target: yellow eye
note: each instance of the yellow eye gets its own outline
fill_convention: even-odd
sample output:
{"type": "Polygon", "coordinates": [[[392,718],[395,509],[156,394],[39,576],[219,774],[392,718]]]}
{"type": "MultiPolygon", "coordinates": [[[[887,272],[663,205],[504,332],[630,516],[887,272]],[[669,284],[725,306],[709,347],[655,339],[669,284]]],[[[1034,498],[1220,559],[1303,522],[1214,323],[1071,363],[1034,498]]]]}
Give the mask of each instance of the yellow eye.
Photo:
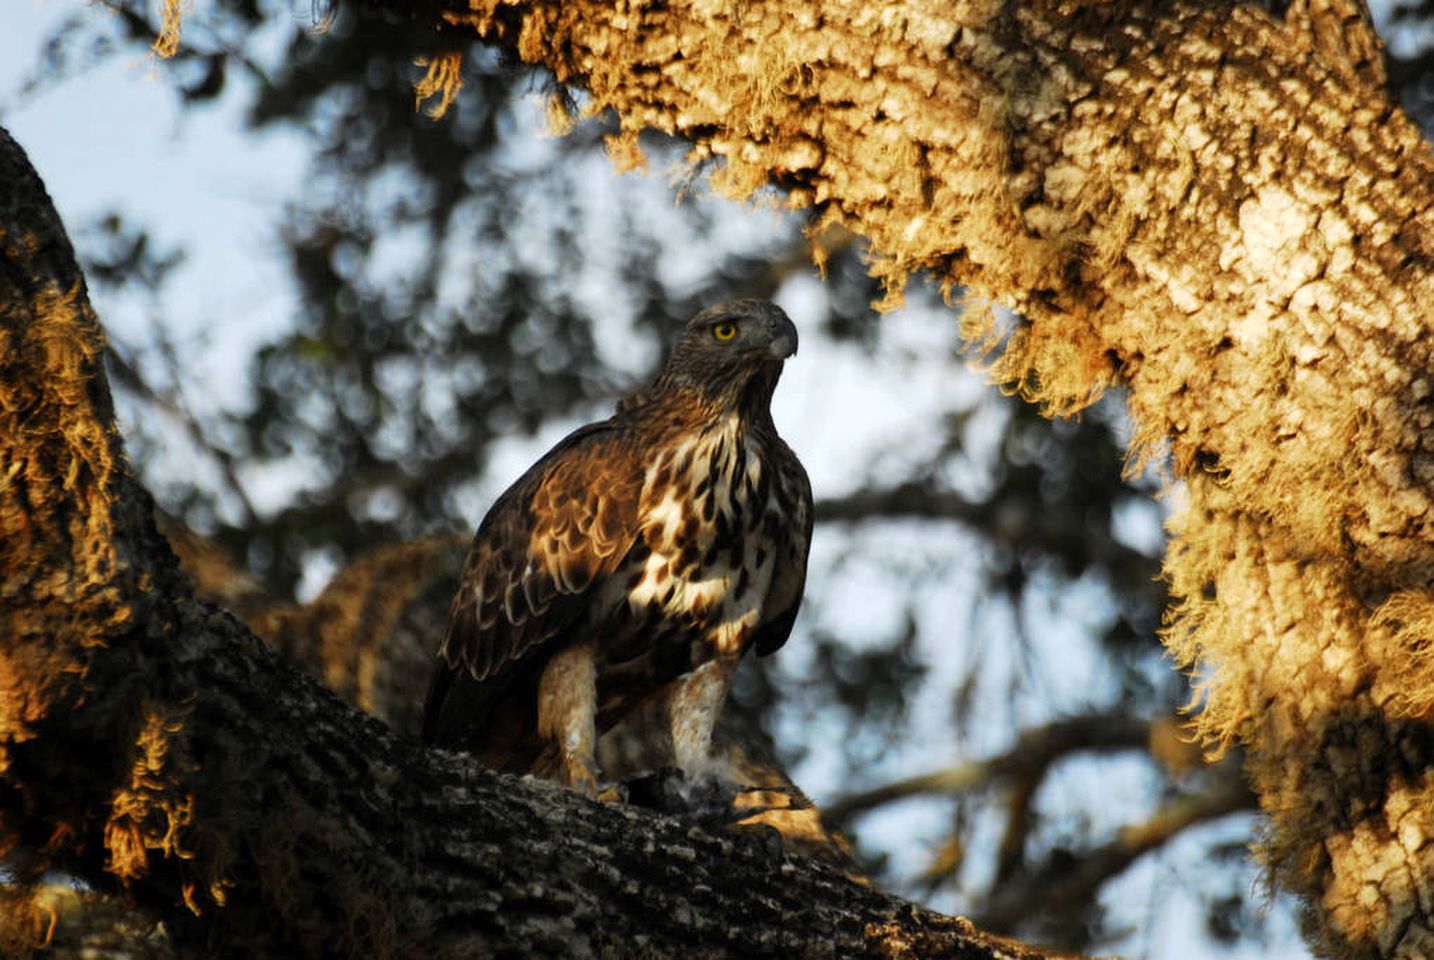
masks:
{"type": "Polygon", "coordinates": [[[719,341],[730,341],[737,335],[737,327],[734,323],[728,322],[721,322],[716,324],[712,328],[712,333],[715,339],[719,341]]]}

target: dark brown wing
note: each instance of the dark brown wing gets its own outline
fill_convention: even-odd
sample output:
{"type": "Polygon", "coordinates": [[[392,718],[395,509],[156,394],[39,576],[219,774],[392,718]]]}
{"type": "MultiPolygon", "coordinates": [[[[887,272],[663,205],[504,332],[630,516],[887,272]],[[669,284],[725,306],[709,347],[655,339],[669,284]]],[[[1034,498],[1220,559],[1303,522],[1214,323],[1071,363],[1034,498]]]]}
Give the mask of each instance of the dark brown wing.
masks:
{"type": "Polygon", "coordinates": [[[452,744],[470,735],[474,726],[482,724],[493,703],[506,689],[515,664],[531,656],[541,657],[543,644],[559,639],[584,615],[596,586],[617,569],[635,539],[637,510],[644,473],[632,430],[614,419],[585,427],[566,437],[497,499],[477,530],[452,607],[436,671],[424,710],[423,736],[430,743],[452,744]]]}
{"type": "Polygon", "coordinates": [[[777,473],[781,513],[769,516],[762,533],[777,557],[777,565],[754,641],[757,655],[765,656],[779,649],[788,639],[802,600],[813,524],[813,499],[809,480],[796,455],[778,438],[767,467],[777,473]]]}

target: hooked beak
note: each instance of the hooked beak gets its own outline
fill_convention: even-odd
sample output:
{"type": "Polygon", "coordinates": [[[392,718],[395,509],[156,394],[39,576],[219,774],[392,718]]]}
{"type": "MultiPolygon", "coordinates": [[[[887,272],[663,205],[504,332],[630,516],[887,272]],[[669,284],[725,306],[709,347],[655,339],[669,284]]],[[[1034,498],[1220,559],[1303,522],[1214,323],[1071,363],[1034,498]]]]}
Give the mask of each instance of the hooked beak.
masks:
{"type": "Polygon", "coordinates": [[[773,326],[772,337],[769,344],[769,351],[774,358],[781,360],[795,355],[798,350],[798,334],[795,326],[790,319],[783,315],[773,326]]]}

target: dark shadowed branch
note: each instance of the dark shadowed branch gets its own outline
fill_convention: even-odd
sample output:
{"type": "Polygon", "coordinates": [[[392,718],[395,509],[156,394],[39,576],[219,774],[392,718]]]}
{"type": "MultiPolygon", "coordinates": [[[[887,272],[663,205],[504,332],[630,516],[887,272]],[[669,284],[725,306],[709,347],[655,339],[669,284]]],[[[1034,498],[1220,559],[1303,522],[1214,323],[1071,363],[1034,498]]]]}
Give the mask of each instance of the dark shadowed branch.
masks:
{"type": "MultiPolygon", "coordinates": [[[[1035,916],[1058,918],[1066,924],[1079,922],[1079,914],[1089,909],[1102,884],[1124,871],[1133,861],[1170,841],[1186,829],[1233,812],[1256,809],[1256,798],[1243,779],[1237,759],[1230,758],[1211,766],[1202,765],[1198,749],[1175,733],[1175,719],[1148,721],[1117,715],[1095,715],[1070,718],[1024,732],[1013,747],[998,756],[902,780],[835,801],[824,811],[831,822],[844,825],[868,810],[907,798],[939,796],[960,800],[982,791],[1007,790],[1006,823],[999,849],[995,884],[977,915],[981,925],[1004,932],[1035,916]],[[1054,765],[1073,758],[1120,751],[1149,752],[1157,763],[1196,783],[1142,821],[1121,827],[1114,838],[1089,849],[1055,848],[1037,862],[1025,863],[1024,848],[1034,821],[1031,804],[1054,765]]],[[[940,857],[926,880],[938,884],[962,864],[960,853],[940,857]]]]}
{"type": "Polygon", "coordinates": [[[1028,500],[1013,497],[1008,504],[999,500],[972,500],[952,490],[935,489],[928,483],[915,482],[884,489],[863,489],[844,496],[818,500],[815,515],[825,523],[852,523],[872,520],[910,518],[952,521],[979,532],[990,541],[1017,549],[1033,549],[1058,557],[1081,557],[1108,571],[1113,580],[1121,584],[1149,583],[1152,599],[1163,595],[1163,588],[1153,579],[1158,567],[1154,558],[1115,539],[1106,525],[1088,524],[1083,516],[1073,511],[1033,511],[1028,500]]]}
{"type": "Polygon", "coordinates": [[[1148,721],[1121,715],[1095,715],[1067,719],[1023,732],[1012,749],[995,757],[901,780],[835,801],[826,808],[825,815],[834,823],[843,824],[862,812],[895,800],[926,795],[955,795],[991,786],[1005,780],[1039,781],[1054,762],[1075,753],[1141,749],[1149,747],[1152,726],[1148,721]]]}
{"type": "Polygon", "coordinates": [[[1060,917],[1087,910],[1102,884],[1121,873],[1138,858],[1166,844],[1188,828],[1240,811],[1254,812],[1257,800],[1234,764],[1227,764],[1215,783],[1203,792],[1182,795],[1164,805],[1145,821],[1122,828],[1115,838],[1093,849],[1076,853],[1056,851],[1043,863],[1006,878],[995,891],[976,919],[993,930],[1009,930],[1038,911],[1050,917],[1060,917]]]}

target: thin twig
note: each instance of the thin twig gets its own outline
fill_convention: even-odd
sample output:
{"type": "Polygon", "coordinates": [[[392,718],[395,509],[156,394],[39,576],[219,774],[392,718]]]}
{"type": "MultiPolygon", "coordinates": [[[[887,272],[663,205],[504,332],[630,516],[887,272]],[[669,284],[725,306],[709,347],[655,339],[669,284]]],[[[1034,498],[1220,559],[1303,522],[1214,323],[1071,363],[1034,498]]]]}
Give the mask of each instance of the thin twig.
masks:
{"type": "Polygon", "coordinates": [[[1123,583],[1150,582],[1152,591],[1157,590],[1158,559],[1120,542],[1107,532],[1091,528],[1079,514],[1032,510],[1025,504],[970,500],[953,491],[936,489],[927,483],[914,482],[883,489],[864,489],[845,496],[822,499],[815,504],[815,516],[824,523],[849,523],[888,518],[917,518],[950,520],[977,531],[990,540],[1016,548],[1031,547],[1056,556],[1084,556],[1109,571],[1112,577],[1123,583]]]}
{"type": "Polygon", "coordinates": [[[1006,779],[1034,776],[1048,768],[1058,759],[1072,753],[1083,751],[1101,752],[1146,748],[1149,743],[1151,725],[1148,721],[1123,715],[1097,714],[1066,719],[1024,732],[1010,750],[998,756],[899,781],[837,800],[825,808],[824,817],[832,824],[844,824],[859,813],[895,800],[930,794],[959,794],[1006,779]]]}
{"type": "Polygon", "coordinates": [[[1218,783],[1208,792],[1182,795],[1154,812],[1147,820],[1121,829],[1111,841],[1073,858],[1068,850],[1062,850],[1040,866],[1000,885],[982,911],[974,917],[979,925],[999,931],[1010,931],[1020,922],[1038,914],[1055,915],[1083,908],[1106,881],[1122,872],[1137,859],[1168,842],[1190,827],[1256,806],[1256,799],[1240,772],[1238,763],[1227,762],[1214,769],[1221,770],[1218,783]]]}
{"type": "Polygon", "coordinates": [[[257,520],[257,513],[238,475],[236,460],[230,452],[212,443],[184,400],[178,377],[179,365],[171,344],[161,336],[161,350],[166,360],[178,396],[172,396],[155,388],[126,356],[111,343],[106,351],[110,372],[114,379],[139,397],[175,418],[190,440],[214,459],[227,486],[237,499],[243,513],[242,526],[252,526],[257,520]]]}

